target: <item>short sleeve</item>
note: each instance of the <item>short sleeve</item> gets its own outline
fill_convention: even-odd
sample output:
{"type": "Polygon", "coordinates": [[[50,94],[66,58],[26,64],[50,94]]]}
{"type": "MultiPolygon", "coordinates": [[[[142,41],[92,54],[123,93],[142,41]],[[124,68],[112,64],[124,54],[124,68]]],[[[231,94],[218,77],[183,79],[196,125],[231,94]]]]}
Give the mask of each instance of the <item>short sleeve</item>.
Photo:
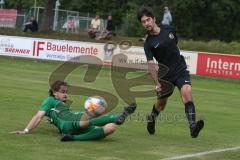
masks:
{"type": "Polygon", "coordinates": [[[47,112],[49,112],[51,108],[53,108],[55,105],[55,101],[53,97],[47,97],[47,98],[43,100],[42,104],[39,106],[39,110],[47,112]]]}
{"type": "Polygon", "coordinates": [[[178,43],[178,39],[176,31],[174,27],[167,25],[163,26],[170,31],[168,32],[172,32],[174,36],[174,40],[177,45],[178,43]]]}
{"type": "Polygon", "coordinates": [[[144,49],[147,60],[147,61],[152,60],[153,60],[153,54],[151,50],[150,51],[150,47],[148,43],[146,41],[144,44],[144,49]]]}

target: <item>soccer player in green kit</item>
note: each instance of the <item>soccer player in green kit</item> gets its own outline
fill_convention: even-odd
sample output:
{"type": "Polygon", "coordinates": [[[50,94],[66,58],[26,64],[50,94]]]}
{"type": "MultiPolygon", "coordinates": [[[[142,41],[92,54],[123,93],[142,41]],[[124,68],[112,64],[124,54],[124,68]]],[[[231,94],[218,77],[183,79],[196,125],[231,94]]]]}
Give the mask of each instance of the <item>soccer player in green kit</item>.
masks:
{"type": "Polygon", "coordinates": [[[62,135],[61,141],[73,141],[71,140],[79,141],[100,139],[105,137],[113,133],[116,129],[116,124],[119,125],[123,124],[123,123],[127,117],[134,112],[136,108],[136,104],[134,103],[124,108],[124,111],[119,115],[103,115],[99,117],[94,117],[85,112],[78,112],[76,113],[71,110],[70,106],[66,103],[68,87],[66,82],[56,81],[51,87],[49,91],[49,95],[43,102],[40,106],[38,111],[34,117],[31,120],[23,131],[17,131],[11,132],[17,134],[25,134],[29,133],[32,129],[36,128],[44,116],[48,116],[50,120],[59,130],[62,135]]]}

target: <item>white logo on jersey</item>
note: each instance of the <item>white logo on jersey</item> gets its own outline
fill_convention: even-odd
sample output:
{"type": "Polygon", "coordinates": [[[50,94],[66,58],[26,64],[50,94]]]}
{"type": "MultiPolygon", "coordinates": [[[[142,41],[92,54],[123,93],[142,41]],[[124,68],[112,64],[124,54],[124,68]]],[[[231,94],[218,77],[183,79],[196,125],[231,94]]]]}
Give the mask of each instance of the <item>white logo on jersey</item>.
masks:
{"type": "Polygon", "coordinates": [[[159,46],[159,43],[158,43],[153,47],[156,48],[159,46]]]}
{"type": "Polygon", "coordinates": [[[173,33],[169,33],[169,37],[170,39],[174,39],[174,37],[173,33]]]}

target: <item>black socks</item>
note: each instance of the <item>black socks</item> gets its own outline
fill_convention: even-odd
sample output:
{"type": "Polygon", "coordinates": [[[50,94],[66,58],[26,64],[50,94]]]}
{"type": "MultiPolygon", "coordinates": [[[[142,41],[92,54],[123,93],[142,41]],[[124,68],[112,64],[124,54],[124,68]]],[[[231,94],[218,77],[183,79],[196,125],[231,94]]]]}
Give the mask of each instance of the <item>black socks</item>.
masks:
{"type": "Polygon", "coordinates": [[[152,109],[152,113],[151,111],[152,115],[154,115],[154,117],[157,117],[159,115],[160,111],[159,111],[155,108],[155,104],[154,104],[152,109]]]}
{"type": "Polygon", "coordinates": [[[192,101],[188,101],[190,102],[185,103],[185,110],[186,116],[189,122],[190,127],[194,127],[196,123],[196,116],[195,107],[192,101]]]}

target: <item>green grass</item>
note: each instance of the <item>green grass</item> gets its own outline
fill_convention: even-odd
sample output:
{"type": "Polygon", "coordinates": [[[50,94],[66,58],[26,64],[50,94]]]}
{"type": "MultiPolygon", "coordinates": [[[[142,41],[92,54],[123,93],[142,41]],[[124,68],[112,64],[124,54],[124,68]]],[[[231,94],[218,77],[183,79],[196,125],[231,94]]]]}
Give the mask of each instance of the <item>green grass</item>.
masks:
{"type": "MultiPolygon", "coordinates": [[[[222,148],[226,148],[240,146],[240,139],[239,118],[240,110],[239,105],[240,89],[239,80],[235,80],[201,77],[193,76],[192,80],[193,86],[193,95],[197,110],[198,117],[204,118],[206,125],[203,131],[197,139],[190,139],[187,122],[183,116],[184,109],[177,89],[170,98],[166,109],[160,120],[157,124],[156,135],[152,136],[148,135],[146,129],[145,115],[151,110],[153,102],[155,98],[137,98],[138,108],[135,114],[123,125],[118,127],[116,132],[112,135],[102,140],[96,141],[63,143],[59,141],[60,135],[55,127],[47,123],[45,118],[37,128],[27,135],[20,136],[9,134],[10,131],[19,130],[23,129],[37,110],[41,102],[48,94],[48,79],[52,72],[62,63],[60,62],[50,62],[4,57],[0,56],[0,93],[1,111],[0,122],[1,126],[0,133],[0,160],[7,160],[11,159],[22,160],[63,160],[67,159],[76,160],[90,159],[111,160],[136,159],[146,159],[150,160],[161,159],[174,156],[207,151],[222,148]],[[172,115],[179,115],[179,117],[175,117],[172,115]]],[[[95,83],[85,82],[82,79],[87,67],[81,67],[69,75],[67,79],[70,84],[75,85],[94,88],[108,92],[118,96],[111,82],[109,69],[105,68],[101,71],[95,83]]],[[[188,158],[192,160],[236,160],[240,159],[240,155],[239,150],[211,154],[195,158],[188,158]]],[[[72,108],[77,111],[83,103],[85,97],[78,95],[70,95],[70,99],[74,101],[72,108]]],[[[121,99],[117,108],[112,111],[112,113],[120,112],[124,103],[121,99]]]]}
{"type": "Polygon", "coordinates": [[[212,40],[207,42],[201,41],[186,40],[182,40],[181,42],[180,40],[179,47],[183,50],[188,50],[192,51],[207,52],[219,53],[230,54],[240,54],[240,43],[235,41],[229,43],[218,41],[220,40],[212,40]]]}

